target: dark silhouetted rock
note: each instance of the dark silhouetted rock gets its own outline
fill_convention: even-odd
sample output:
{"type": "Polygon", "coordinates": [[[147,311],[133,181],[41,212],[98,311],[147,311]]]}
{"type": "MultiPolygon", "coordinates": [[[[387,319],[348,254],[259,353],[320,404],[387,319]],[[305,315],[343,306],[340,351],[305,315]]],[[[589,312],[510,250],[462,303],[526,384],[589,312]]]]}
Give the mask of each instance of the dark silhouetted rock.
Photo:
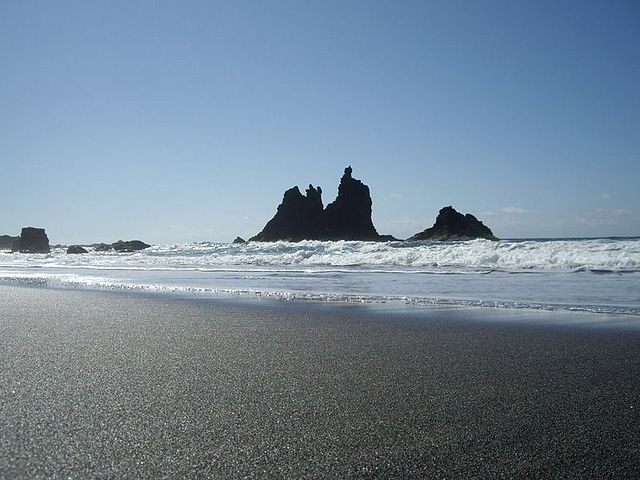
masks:
{"type": "Polygon", "coordinates": [[[109,251],[113,250],[113,246],[110,244],[103,243],[99,243],[93,245],[95,251],[100,252],[109,251]]]}
{"type": "Polygon", "coordinates": [[[371,220],[372,202],[368,186],[352,177],[352,169],[349,165],[345,170],[339,186],[336,200],[323,209],[320,187],[314,188],[311,184],[303,196],[297,186],[286,191],[282,202],[278,207],[276,215],[269,221],[261,232],[249,240],[253,241],[270,241],[285,240],[290,241],[313,240],[347,240],[390,241],[396,239],[391,236],[381,236],[377,232],[371,220]]]}
{"type": "Polygon", "coordinates": [[[85,254],[89,252],[86,249],[81,246],[77,245],[73,245],[68,247],[66,253],[69,254],[85,254]]]}
{"type": "Polygon", "coordinates": [[[0,235],[0,250],[11,250],[13,245],[20,237],[16,236],[2,235],[0,235]]]}
{"type": "Polygon", "coordinates": [[[324,214],[324,226],[321,238],[325,240],[380,240],[380,236],[372,223],[372,201],[368,186],[352,177],[352,169],[350,165],[345,170],[338,189],[338,195],[335,201],[327,205],[324,214]]]}
{"type": "Polygon", "coordinates": [[[12,251],[24,253],[49,253],[50,249],[49,240],[44,229],[29,227],[22,228],[20,237],[16,240],[12,246],[12,251]]]}
{"type": "Polygon", "coordinates": [[[235,238],[232,243],[235,244],[243,244],[247,242],[243,239],[243,238],[238,236],[238,237],[235,238]]]}
{"type": "Polygon", "coordinates": [[[323,229],[323,206],[321,197],[322,191],[320,187],[314,188],[311,184],[303,196],[297,186],[286,191],[274,217],[268,222],[260,233],[250,239],[252,241],[276,241],[280,240],[295,241],[318,238],[323,229]]]}
{"type": "Polygon", "coordinates": [[[399,239],[391,235],[379,235],[377,239],[374,241],[385,242],[400,241],[399,239]]]}
{"type": "Polygon", "coordinates": [[[265,226],[262,232],[249,240],[265,242],[284,240],[296,242],[302,240],[351,240],[390,241],[396,239],[390,235],[379,235],[371,220],[371,196],[368,188],[365,184],[351,176],[352,170],[350,166],[345,168],[338,190],[338,197],[323,210],[322,205],[322,189],[310,186],[303,196],[296,186],[286,191],[276,214],[265,226]]]}
{"type": "Polygon", "coordinates": [[[498,240],[493,234],[491,230],[475,217],[470,214],[463,215],[450,206],[441,209],[433,226],[421,232],[414,235],[408,239],[409,241],[426,240],[437,240],[441,241],[454,240],[468,240],[480,238],[491,240],[498,240]]]}
{"type": "Polygon", "coordinates": [[[125,241],[120,240],[112,244],[113,249],[118,252],[132,252],[142,250],[150,247],[151,246],[139,240],[135,240],[125,241]]]}

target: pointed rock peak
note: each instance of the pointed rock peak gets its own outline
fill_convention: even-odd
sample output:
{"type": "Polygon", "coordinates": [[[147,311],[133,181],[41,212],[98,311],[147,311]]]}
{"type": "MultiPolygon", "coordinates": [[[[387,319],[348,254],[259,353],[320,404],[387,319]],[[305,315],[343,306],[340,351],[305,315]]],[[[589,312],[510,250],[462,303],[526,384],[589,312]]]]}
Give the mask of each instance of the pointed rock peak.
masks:
{"type": "Polygon", "coordinates": [[[282,202],[277,208],[276,215],[268,222],[260,233],[248,240],[252,241],[273,241],[282,240],[297,241],[317,238],[321,232],[323,208],[321,195],[322,191],[320,187],[314,187],[310,184],[303,196],[297,185],[285,191],[282,202]]]}
{"type": "Polygon", "coordinates": [[[330,240],[376,240],[380,238],[372,222],[372,200],[370,194],[369,187],[359,180],[352,177],[352,169],[350,165],[345,170],[338,189],[338,195],[335,201],[326,206],[323,238],[330,240]]]}
{"type": "Polygon", "coordinates": [[[453,220],[461,221],[464,219],[464,215],[460,213],[451,206],[447,206],[440,209],[437,217],[436,222],[450,222],[453,220]]]}
{"type": "Polygon", "coordinates": [[[320,186],[314,188],[312,184],[309,184],[309,185],[305,192],[307,198],[320,198],[322,193],[322,190],[320,186]]]}
{"type": "Polygon", "coordinates": [[[293,187],[288,189],[284,192],[283,199],[283,203],[286,201],[290,201],[295,198],[302,197],[302,195],[297,185],[293,187]]]}

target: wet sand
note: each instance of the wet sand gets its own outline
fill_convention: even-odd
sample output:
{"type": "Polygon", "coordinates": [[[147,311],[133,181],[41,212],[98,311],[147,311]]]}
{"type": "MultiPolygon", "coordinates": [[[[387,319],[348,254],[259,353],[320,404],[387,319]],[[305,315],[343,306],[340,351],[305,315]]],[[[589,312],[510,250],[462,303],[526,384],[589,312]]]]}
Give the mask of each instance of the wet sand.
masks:
{"type": "Polygon", "coordinates": [[[623,319],[617,323],[601,315],[454,309],[424,310],[412,313],[369,307],[148,297],[113,293],[0,286],[0,478],[186,478],[640,478],[640,329],[623,319]]]}

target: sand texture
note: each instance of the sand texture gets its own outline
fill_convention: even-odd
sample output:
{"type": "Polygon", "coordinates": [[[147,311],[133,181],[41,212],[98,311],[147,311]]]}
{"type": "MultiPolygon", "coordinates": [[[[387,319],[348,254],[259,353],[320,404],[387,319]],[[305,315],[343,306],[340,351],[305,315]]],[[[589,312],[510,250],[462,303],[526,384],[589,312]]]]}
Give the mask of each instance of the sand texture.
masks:
{"type": "Polygon", "coordinates": [[[550,318],[548,313],[508,314],[491,311],[429,310],[413,315],[363,307],[261,302],[234,302],[136,296],[123,294],[0,286],[0,478],[510,478],[640,478],[640,330],[631,328],[608,328],[588,323],[534,322],[550,318]]]}

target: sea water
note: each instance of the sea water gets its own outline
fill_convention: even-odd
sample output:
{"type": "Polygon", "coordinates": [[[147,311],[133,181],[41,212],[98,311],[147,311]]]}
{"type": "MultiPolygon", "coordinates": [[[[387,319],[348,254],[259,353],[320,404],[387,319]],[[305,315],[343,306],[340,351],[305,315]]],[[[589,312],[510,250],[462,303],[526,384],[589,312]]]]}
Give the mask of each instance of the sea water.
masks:
{"type": "Polygon", "coordinates": [[[63,247],[53,248],[51,254],[22,254],[0,251],[0,283],[19,283],[66,288],[115,289],[204,296],[235,295],[301,300],[380,303],[394,302],[418,306],[437,305],[583,311],[640,316],[640,238],[599,238],[595,239],[566,239],[445,242],[359,242],[355,241],[321,242],[317,241],[232,244],[222,243],[193,243],[155,246],[135,253],[100,252],[91,250],[88,254],[68,255],[63,247]]]}

